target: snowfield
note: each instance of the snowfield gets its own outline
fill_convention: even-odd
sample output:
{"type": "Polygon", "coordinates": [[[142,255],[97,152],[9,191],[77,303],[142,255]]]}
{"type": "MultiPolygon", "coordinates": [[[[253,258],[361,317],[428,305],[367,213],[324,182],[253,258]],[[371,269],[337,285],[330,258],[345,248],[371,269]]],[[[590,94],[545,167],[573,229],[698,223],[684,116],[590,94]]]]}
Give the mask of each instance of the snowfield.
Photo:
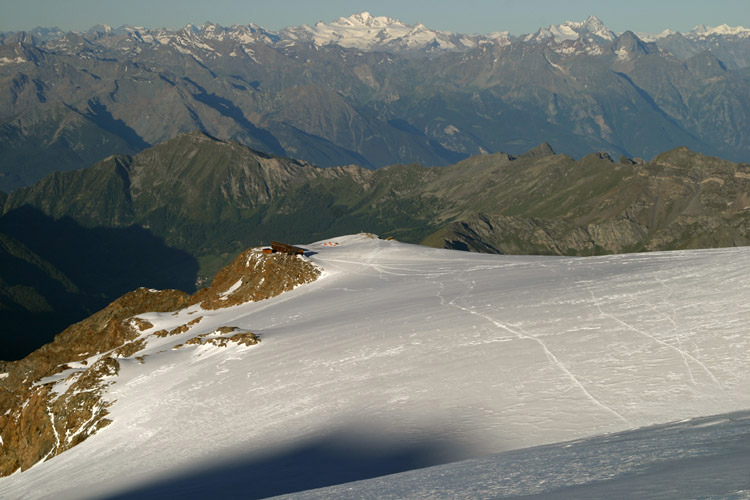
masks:
{"type": "MultiPolygon", "coordinates": [[[[722,455],[732,466],[722,469],[750,482],[750,418],[744,413],[700,421],[707,425],[675,422],[750,409],[750,248],[635,254],[585,258],[494,256],[428,248],[354,235],[308,245],[309,259],[324,270],[321,279],[271,299],[208,312],[195,306],[177,313],[139,315],[155,325],[144,336],[203,317],[185,333],[162,338],[150,336],[146,350],[120,360],[121,370],[108,390],[113,423],[70,451],[0,481],[1,498],[143,498],[223,496],[259,498],[409,471],[404,474],[307,493],[321,497],[461,497],[526,495],[613,478],[667,458],[709,456],[706,432],[715,432],[716,443],[744,445],[744,453],[722,455]],[[235,326],[256,333],[263,342],[254,346],[176,345],[224,326],[235,326]],[[577,467],[557,470],[570,456],[578,456],[577,467]],[[487,481],[468,486],[472,471],[487,481]],[[668,440],[683,426],[685,440],[668,440]],[[634,434],[601,435],[634,430],[634,434]],[[642,427],[673,423],[648,430],[642,427]]],[[[731,493],[747,499],[739,485],[731,493]]],[[[712,480],[723,479],[713,468],[712,480]]]]}

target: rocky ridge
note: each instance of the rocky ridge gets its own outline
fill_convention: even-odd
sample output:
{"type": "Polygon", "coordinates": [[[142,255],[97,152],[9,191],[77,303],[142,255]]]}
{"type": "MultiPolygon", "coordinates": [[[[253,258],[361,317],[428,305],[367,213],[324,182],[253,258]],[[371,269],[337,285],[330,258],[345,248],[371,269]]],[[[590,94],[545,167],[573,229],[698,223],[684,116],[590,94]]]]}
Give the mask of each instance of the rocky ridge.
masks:
{"type": "Polygon", "coordinates": [[[75,217],[82,226],[142,226],[170,244],[209,262],[247,246],[259,244],[264,228],[272,225],[280,238],[321,239],[328,235],[367,229],[407,241],[456,248],[481,240],[474,249],[510,253],[584,254],[742,245],[748,240],[744,222],[750,212],[750,167],[677,148],[648,162],[623,156],[616,162],[606,153],[594,153],[578,160],[556,153],[547,142],[519,156],[504,154],[478,155],[446,168],[431,168],[418,165],[395,165],[373,171],[354,166],[323,169],[306,163],[265,154],[197,133],[183,135],[131,157],[113,157],[85,170],[51,175],[36,185],[9,194],[4,205],[5,219],[24,207],[33,207],[55,218],[75,217]],[[499,244],[497,238],[524,240],[524,245],[499,244]],[[106,199],[91,193],[108,192],[106,199]]]}
{"type": "MultiPolygon", "coordinates": [[[[112,402],[103,398],[103,391],[118,374],[121,359],[132,359],[147,363],[146,358],[137,354],[146,347],[150,338],[187,332],[201,321],[200,316],[171,332],[154,331],[153,324],[137,315],[149,312],[173,312],[194,305],[213,310],[272,297],[314,280],[321,274],[318,269],[302,257],[263,253],[258,249],[249,249],[239,255],[233,264],[222,270],[209,288],[202,289],[192,296],[176,290],[153,290],[142,288],[126,294],[89,318],[70,327],[57,336],[53,342],[44,346],[20,361],[0,365],[0,439],[3,445],[3,456],[0,462],[0,476],[6,476],[18,470],[26,470],[37,462],[47,460],[78,444],[109,423],[107,409],[112,402]]],[[[206,345],[218,348],[233,344],[248,346],[257,344],[260,340],[254,333],[227,326],[211,332],[193,336],[174,348],[196,345],[206,345]]]]}
{"type": "Polygon", "coordinates": [[[577,206],[562,210],[553,218],[543,209],[523,216],[501,213],[480,213],[466,219],[455,221],[438,233],[444,247],[490,253],[525,254],[590,255],[639,251],[745,246],[750,244],[750,166],[696,155],[684,147],[659,156],[650,163],[639,163],[625,158],[616,164],[610,160],[610,168],[628,172],[610,189],[591,194],[591,198],[577,206]]]}

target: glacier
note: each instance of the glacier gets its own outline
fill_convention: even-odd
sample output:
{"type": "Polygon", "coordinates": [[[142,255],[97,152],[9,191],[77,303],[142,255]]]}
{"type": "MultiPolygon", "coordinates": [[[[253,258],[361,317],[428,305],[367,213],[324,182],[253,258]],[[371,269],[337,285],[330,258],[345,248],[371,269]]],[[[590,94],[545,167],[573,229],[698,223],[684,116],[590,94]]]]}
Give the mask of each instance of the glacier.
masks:
{"type": "MultiPolygon", "coordinates": [[[[173,313],[140,314],[154,326],[143,333],[148,346],[136,356],[119,358],[121,369],[107,390],[113,423],[71,450],[0,481],[1,498],[145,498],[217,495],[256,498],[304,491],[301,496],[340,497],[460,497],[530,495],[583,484],[590,486],[659,461],[672,448],[689,458],[711,455],[687,438],[669,445],[669,436],[685,428],[709,449],[704,432],[720,433],[714,442],[725,447],[747,443],[750,402],[750,248],[680,251],[579,258],[483,255],[411,245],[360,234],[305,244],[307,258],[323,270],[322,278],[270,299],[211,311],[195,306],[173,313]],[[263,342],[253,346],[176,345],[224,326],[234,326],[256,333],[263,342]],[[179,336],[155,337],[153,331],[174,328],[201,316],[201,320],[179,336]],[[578,466],[558,471],[573,456],[578,466]],[[517,474],[498,476],[498,466],[517,474]]],[[[736,455],[731,478],[742,477],[748,447],[736,455]]]]}

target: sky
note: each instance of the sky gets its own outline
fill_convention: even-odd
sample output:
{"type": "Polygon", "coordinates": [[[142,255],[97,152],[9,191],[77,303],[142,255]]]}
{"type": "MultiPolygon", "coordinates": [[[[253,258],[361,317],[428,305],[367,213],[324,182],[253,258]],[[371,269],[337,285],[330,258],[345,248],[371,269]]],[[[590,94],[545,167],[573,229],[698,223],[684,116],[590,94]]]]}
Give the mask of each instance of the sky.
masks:
{"type": "Polygon", "coordinates": [[[409,24],[424,23],[428,28],[468,34],[507,31],[514,35],[536,32],[538,28],[567,21],[580,21],[591,15],[597,15],[611,30],[659,33],[665,29],[687,32],[697,25],[717,26],[722,24],[750,26],[750,0],[433,0],[414,1],[400,0],[150,0],[0,0],[0,32],[28,30],[38,26],[47,27],[56,26],[64,30],[85,30],[97,24],[178,28],[190,23],[198,25],[211,21],[225,26],[254,23],[270,30],[277,30],[284,27],[332,20],[366,10],[376,16],[389,16],[409,24]]]}

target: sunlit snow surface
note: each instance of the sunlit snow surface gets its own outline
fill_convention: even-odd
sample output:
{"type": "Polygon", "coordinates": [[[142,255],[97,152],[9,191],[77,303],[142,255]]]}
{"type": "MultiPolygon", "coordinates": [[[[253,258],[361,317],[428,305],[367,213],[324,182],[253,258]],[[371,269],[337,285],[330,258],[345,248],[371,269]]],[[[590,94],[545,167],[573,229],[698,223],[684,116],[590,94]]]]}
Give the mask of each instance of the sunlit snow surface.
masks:
{"type": "MultiPolygon", "coordinates": [[[[203,319],[185,334],[163,338],[150,337],[144,364],[126,358],[110,394],[113,423],[75,448],[29,470],[0,480],[0,498],[149,497],[234,494],[246,498],[297,491],[513,450],[522,457],[526,448],[750,408],[750,248],[576,258],[494,256],[433,249],[353,235],[309,245],[310,259],[324,269],[323,278],[272,299],[216,311],[187,310],[177,314],[140,314],[158,329],[170,329],[203,315],[203,319]],[[253,347],[173,346],[222,326],[237,326],[257,333],[263,342],[253,347]]],[[[576,474],[597,481],[597,460],[590,460],[576,474]]],[[[534,488],[507,494],[533,494],[534,488]]]]}

